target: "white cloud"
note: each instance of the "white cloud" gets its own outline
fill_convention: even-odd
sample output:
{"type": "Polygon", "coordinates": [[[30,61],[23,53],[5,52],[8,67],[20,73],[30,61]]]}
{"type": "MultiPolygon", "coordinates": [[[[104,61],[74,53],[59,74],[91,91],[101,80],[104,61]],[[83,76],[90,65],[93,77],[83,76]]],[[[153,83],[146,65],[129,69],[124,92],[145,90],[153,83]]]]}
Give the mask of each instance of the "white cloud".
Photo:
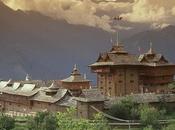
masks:
{"type": "MultiPolygon", "coordinates": [[[[123,16],[123,20],[125,21],[137,23],[147,23],[151,25],[155,24],[159,25],[163,25],[164,23],[169,24],[175,24],[175,0],[3,0],[6,4],[14,9],[31,10],[39,11],[41,13],[48,16],[52,17],[56,19],[63,19],[67,21],[68,23],[73,24],[87,25],[88,26],[97,27],[110,32],[114,32],[116,27],[113,27],[111,23],[112,23],[111,16],[117,15],[121,14],[123,16]]],[[[120,29],[129,29],[131,28],[125,27],[120,27],[120,29]]]]}
{"type": "Polygon", "coordinates": [[[162,29],[167,27],[171,24],[163,23],[164,24],[153,23],[151,26],[152,29],[162,29]]]}
{"type": "Polygon", "coordinates": [[[93,1],[87,0],[82,0],[84,1],[78,0],[4,0],[5,3],[9,6],[14,9],[31,10],[39,11],[41,13],[45,15],[50,16],[56,19],[65,19],[68,23],[75,24],[87,25],[88,26],[97,27],[109,32],[113,32],[116,31],[112,29],[111,24],[110,26],[111,21],[110,17],[104,14],[105,15],[100,16],[96,15],[97,9],[98,4],[91,2],[93,1]]]}
{"type": "Polygon", "coordinates": [[[173,8],[172,9],[172,13],[175,17],[175,7],[173,8]]]}
{"type": "Polygon", "coordinates": [[[172,23],[173,20],[174,22],[173,12],[172,14],[173,10],[172,10],[175,6],[175,0],[135,0],[134,4],[133,2],[132,10],[131,12],[125,13],[123,15],[127,20],[132,22],[155,23],[161,23],[163,22],[168,23],[172,23]]]}

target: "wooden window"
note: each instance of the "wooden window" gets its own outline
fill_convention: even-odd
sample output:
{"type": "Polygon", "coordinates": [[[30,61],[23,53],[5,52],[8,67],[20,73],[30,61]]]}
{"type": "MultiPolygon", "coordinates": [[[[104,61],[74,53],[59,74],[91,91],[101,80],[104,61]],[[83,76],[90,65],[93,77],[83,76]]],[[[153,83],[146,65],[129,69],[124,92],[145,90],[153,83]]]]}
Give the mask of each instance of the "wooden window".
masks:
{"type": "Polygon", "coordinates": [[[122,80],[119,80],[119,83],[122,83],[122,80]]]}
{"type": "Polygon", "coordinates": [[[135,75],[132,73],[129,75],[132,77],[135,75]]]}
{"type": "Polygon", "coordinates": [[[134,83],[134,80],[130,80],[130,83],[134,83]]]}
{"type": "Polygon", "coordinates": [[[120,72],[119,74],[120,78],[122,75],[120,72]]]}
{"type": "Polygon", "coordinates": [[[30,101],[30,106],[33,106],[33,101],[30,101]]]}
{"type": "Polygon", "coordinates": [[[9,87],[12,87],[14,85],[10,83],[11,84],[6,85],[9,87]]]}
{"type": "Polygon", "coordinates": [[[109,76],[111,79],[112,75],[113,74],[108,74],[108,78],[109,76]]]}

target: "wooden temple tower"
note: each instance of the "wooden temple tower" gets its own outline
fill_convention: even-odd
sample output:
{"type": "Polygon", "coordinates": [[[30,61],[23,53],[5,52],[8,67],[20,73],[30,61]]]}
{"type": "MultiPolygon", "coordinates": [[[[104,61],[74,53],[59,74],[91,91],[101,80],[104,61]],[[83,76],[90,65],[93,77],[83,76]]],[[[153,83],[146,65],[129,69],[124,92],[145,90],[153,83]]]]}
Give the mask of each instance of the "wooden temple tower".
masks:
{"type": "Polygon", "coordinates": [[[110,97],[122,96],[139,93],[149,92],[160,93],[164,93],[169,91],[168,86],[169,83],[173,82],[173,78],[175,74],[175,64],[172,64],[167,61],[162,54],[157,54],[153,51],[152,46],[151,46],[149,51],[146,53],[139,56],[130,54],[126,51],[125,52],[124,47],[122,44],[116,43],[118,44],[113,45],[111,50],[109,52],[103,53],[100,54],[96,62],[90,65],[92,72],[97,73],[97,85],[98,89],[100,89],[102,94],[103,94],[110,97]]]}

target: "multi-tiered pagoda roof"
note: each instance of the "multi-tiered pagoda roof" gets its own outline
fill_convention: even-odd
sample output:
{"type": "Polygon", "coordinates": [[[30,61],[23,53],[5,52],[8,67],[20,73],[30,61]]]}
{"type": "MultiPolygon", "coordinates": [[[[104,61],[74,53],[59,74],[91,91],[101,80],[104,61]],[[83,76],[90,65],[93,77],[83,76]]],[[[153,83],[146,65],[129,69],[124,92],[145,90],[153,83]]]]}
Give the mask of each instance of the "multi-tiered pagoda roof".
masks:
{"type": "Polygon", "coordinates": [[[112,65],[135,65],[140,64],[137,58],[137,56],[129,54],[128,52],[124,50],[124,46],[121,44],[116,44],[112,46],[112,48],[109,52],[103,53],[100,54],[97,60],[94,64],[90,65],[91,66],[93,67],[94,66],[112,65]]]}
{"type": "Polygon", "coordinates": [[[73,70],[71,74],[68,78],[61,80],[63,82],[73,82],[71,83],[76,82],[90,82],[90,80],[87,80],[85,76],[84,78],[80,73],[77,67],[77,65],[74,65],[74,66],[73,70]]]}

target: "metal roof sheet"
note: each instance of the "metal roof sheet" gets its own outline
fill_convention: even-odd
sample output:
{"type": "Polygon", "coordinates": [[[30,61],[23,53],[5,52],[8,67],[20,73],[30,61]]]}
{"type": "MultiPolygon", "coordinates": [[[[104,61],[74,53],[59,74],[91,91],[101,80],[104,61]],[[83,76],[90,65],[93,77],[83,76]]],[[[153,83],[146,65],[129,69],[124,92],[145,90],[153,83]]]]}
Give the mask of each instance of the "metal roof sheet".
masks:
{"type": "Polygon", "coordinates": [[[7,81],[1,81],[0,84],[0,88],[2,88],[6,87],[9,82],[7,81]]]}
{"type": "Polygon", "coordinates": [[[45,102],[54,103],[60,100],[67,94],[68,90],[66,89],[59,89],[55,95],[51,96],[52,95],[47,95],[45,91],[41,91],[39,92],[34,96],[29,100],[31,100],[45,102]]]}
{"type": "Polygon", "coordinates": [[[74,99],[80,101],[85,102],[95,102],[104,101],[108,99],[103,95],[101,94],[100,90],[96,89],[84,89],[83,91],[82,89],[82,94],[80,95],[81,96],[74,99]]]}
{"type": "Polygon", "coordinates": [[[12,87],[13,87],[13,90],[17,90],[20,86],[20,84],[21,83],[15,82],[12,87]]]}
{"type": "Polygon", "coordinates": [[[21,89],[22,92],[29,92],[34,90],[35,88],[35,84],[24,84],[22,88],[21,89]]]}
{"type": "Polygon", "coordinates": [[[61,80],[63,82],[88,82],[90,81],[85,79],[80,75],[71,75],[71,76],[65,79],[61,80]]]}

